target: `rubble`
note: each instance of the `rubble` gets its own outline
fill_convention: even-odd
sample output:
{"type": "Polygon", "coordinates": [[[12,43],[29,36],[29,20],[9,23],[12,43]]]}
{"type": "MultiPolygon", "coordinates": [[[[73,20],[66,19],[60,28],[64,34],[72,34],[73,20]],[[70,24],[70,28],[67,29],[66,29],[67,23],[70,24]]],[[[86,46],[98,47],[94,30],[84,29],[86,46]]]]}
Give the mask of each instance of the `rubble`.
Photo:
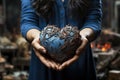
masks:
{"type": "Polygon", "coordinates": [[[120,80],[120,70],[110,70],[108,74],[108,80],[120,80]]]}
{"type": "Polygon", "coordinates": [[[119,72],[120,68],[120,47],[119,49],[120,45],[119,43],[120,41],[120,34],[118,33],[113,32],[109,30],[103,30],[99,38],[93,43],[91,47],[92,47],[93,53],[93,55],[96,61],[96,67],[98,80],[116,80],[120,80],[120,79],[117,79],[120,77],[117,77],[118,75],[120,74],[115,72],[119,72]],[[112,79],[112,76],[115,76],[116,76],[116,77],[117,78],[113,77],[112,79]]]}

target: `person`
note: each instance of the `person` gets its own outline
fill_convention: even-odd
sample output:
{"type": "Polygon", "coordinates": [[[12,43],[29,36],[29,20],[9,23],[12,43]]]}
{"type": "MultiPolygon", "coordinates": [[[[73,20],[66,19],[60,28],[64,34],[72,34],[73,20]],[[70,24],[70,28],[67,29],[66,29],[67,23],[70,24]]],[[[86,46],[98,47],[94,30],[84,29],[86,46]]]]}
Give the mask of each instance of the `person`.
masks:
{"type": "Polygon", "coordinates": [[[90,46],[90,42],[95,40],[99,35],[101,31],[101,27],[102,9],[102,1],[100,0],[21,0],[21,33],[26,40],[30,43],[33,48],[32,49],[30,64],[29,79],[30,80],[97,80],[95,66],[94,62],[95,63],[93,58],[92,53],[90,46]],[[79,28],[82,42],[78,49],[76,50],[76,54],[70,59],[66,61],[61,64],[59,64],[53,61],[48,59],[41,55],[41,53],[47,54],[46,51],[46,49],[42,46],[40,45],[40,41],[39,36],[41,31],[44,27],[48,25],[48,24],[55,25],[56,25],[61,28],[68,24],[73,26],[77,26],[79,28]]]}

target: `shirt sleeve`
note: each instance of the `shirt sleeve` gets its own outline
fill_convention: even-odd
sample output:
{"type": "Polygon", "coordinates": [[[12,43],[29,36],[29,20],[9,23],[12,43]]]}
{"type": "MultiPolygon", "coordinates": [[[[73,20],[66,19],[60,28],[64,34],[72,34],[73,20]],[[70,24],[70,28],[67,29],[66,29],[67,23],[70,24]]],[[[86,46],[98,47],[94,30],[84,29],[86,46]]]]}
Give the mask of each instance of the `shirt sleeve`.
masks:
{"type": "Polygon", "coordinates": [[[21,0],[21,24],[20,22],[21,26],[20,24],[21,34],[24,35],[22,36],[26,38],[26,33],[31,29],[38,29],[39,30],[38,24],[39,22],[38,14],[37,16],[36,14],[33,8],[32,9],[31,0],[21,0]]]}
{"type": "Polygon", "coordinates": [[[91,1],[90,8],[88,11],[88,13],[86,17],[85,24],[84,22],[83,28],[90,28],[94,31],[95,35],[95,38],[100,34],[101,30],[101,25],[102,11],[102,1],[100,0],[89,0],[91,1]]]}

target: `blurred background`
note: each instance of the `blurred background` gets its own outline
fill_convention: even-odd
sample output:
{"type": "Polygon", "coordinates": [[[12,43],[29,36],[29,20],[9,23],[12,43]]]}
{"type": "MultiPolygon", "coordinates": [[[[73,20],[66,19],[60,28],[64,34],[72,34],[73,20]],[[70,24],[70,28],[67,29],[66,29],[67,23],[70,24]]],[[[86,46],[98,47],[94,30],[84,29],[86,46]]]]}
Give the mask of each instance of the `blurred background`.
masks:
{"type": "MultiPolygon", "coordinates": [[[[29,62],[31,53],[30,49],[31,47],[21,35],[20,32],[20,0],[0,0],[0,80],[27,80],[28,76],[29,76],[28,71],[29,73],[29,62]]],[[[97,76],[99,80],[120,80],[120,0],[103,0],[103,11],[102,28],[102,32],[99,38],[93,42],[91,44],[94,60],[95,58],[95,63],[97,72],[97,76]]]]}

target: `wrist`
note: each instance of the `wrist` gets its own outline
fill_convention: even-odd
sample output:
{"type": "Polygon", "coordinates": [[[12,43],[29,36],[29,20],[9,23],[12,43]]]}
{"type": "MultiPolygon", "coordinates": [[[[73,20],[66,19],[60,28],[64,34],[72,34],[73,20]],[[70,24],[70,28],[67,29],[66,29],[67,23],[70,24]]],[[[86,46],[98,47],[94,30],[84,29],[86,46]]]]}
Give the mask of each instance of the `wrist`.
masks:
{"type": "Polygon", "coordinates": [[[90,42],[88,38],[85,36],[81,36],[81,40],[84,40],[89,43],[90,42]]]}
{"type": "Polygon", "coordinates": [[[94,32],[91,28],[85,28],[81,30],[80,33],[81,37],[85,38],[90,42],[94,40],[94,35],[95,37],[94,32]]]}
{"type": "Polygon", "coordinates": [[[26,35],[26,37],[28,41],[28,42],[32,42],[34,39],[39,37],[40,31],[36,29],[32,29],[28,31],[26,35]]]}

